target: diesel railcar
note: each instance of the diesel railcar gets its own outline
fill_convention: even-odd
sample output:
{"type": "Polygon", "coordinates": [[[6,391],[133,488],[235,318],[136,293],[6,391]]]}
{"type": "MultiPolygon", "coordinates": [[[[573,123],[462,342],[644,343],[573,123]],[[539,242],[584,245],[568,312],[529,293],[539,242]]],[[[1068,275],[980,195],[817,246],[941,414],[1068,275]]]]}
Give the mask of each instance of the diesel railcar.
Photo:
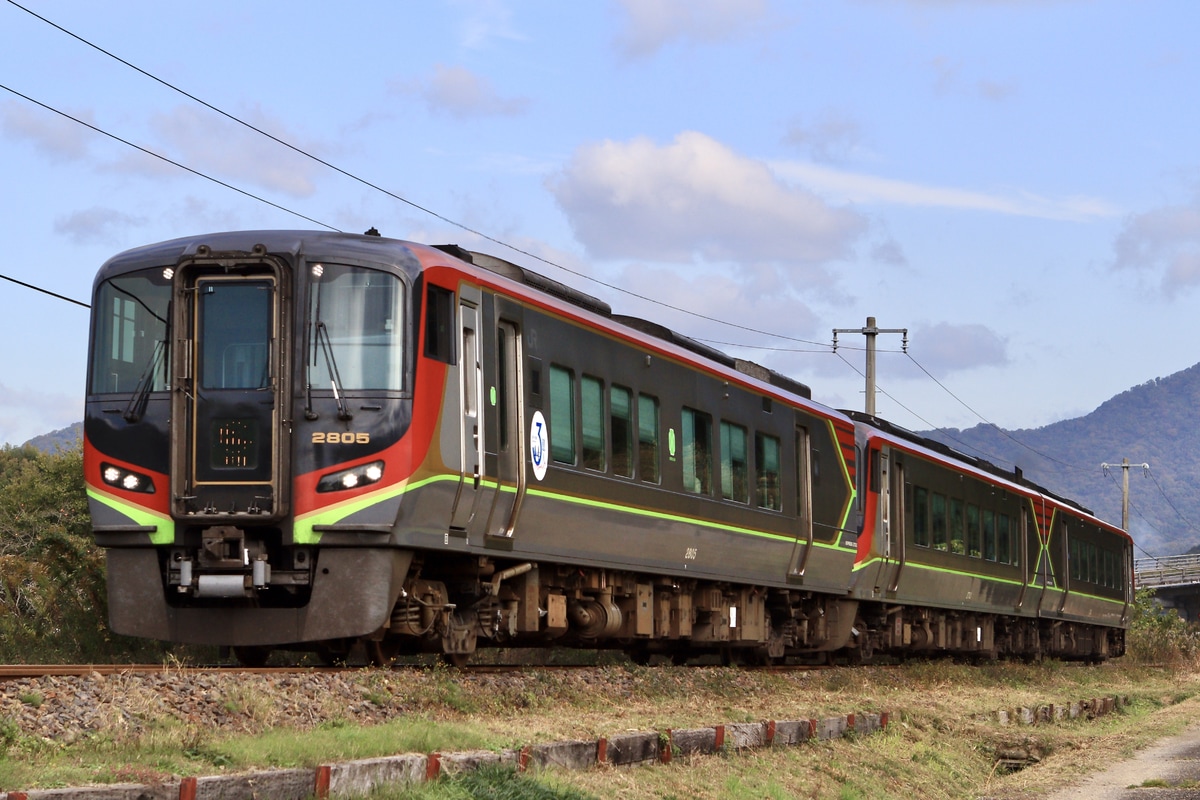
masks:
{"type": "Polygon", "coordinates": [[[872,423],[812,402],[808,387],[755,364],[737,360],[648,321],[619,316],[597,299],[501,259],[451,246],[432,247],[375,236],[289,231],[248,231],[192,236],[128,251],[106,262],[95,282],[85,425],[85,470],[96,541],[106,549],[111,629],[121,634],[231,647],[246,662],[260,661],[272,648],[312,649],[337,659],[360,647],[378,664],[409,652],[438,652],[457,664],[483,646],[565,646],[621,649],[638,660],[715,653],[738,661],[912,650],[1102,657],[1119,653],[1124,616],[1114,593],[1128,592],[1127,537],[1027,484],[993,478],[872,423]],[[952,565],[937,560],[962,555],[932,544],[933,496],[955,479],[1024,498],[1009,512],[1009,562],[981,557],[952,565]],[[915,477],[929,464],[927,484],[887,483],[875,472],[885,451],[915,477]],[[1091,548],[1122,556],[1114,572],[1077,573],[1091,548]],[[1028,617],[1019,642],[1003,632],[1028,617]]]}

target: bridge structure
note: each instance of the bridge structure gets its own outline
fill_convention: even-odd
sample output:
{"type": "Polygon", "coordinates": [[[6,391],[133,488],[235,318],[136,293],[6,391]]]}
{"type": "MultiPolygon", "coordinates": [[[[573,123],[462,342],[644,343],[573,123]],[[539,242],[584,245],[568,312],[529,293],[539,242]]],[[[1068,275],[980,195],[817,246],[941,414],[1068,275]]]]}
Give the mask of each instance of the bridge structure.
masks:
{"type": "Polygon", "coordinates": [[[1176,609],[1183,618],[1190,622],[1200,622],[1200,554],[1145,558],[1135,560],[1135,585],[1139,588],[1151,588],[1155,590],[1155,597],[1164,607],[1176,609]]]}

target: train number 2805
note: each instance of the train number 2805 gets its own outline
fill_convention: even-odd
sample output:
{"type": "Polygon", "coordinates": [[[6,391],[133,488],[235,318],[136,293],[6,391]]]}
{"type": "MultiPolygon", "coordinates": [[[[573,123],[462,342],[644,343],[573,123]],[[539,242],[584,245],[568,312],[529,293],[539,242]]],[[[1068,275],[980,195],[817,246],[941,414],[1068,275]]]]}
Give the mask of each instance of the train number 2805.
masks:
{"type": "Polygon", "coordinates": [[[366,444],[370,442],[370,434],[366,432],[312,432],[311,444],[366,444]]]}

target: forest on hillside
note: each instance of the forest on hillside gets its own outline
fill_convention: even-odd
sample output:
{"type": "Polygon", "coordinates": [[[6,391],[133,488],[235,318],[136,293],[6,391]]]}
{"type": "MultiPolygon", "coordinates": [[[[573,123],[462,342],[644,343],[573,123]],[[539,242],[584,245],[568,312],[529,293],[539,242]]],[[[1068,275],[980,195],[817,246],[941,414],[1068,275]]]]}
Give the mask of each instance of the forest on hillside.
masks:
{"type": "Polygon", "coordinates": [[[1196,458],[1200,441],[1195,420],[1200,403],[1200,364],[1169,376],[1155,379],[1114,396],[1087,415],[1038,428],[1008,431],[982,424],[968,429],[944,429],[921,434],[1008,469],[1020,466],[1026,478],[1082,504],[1107,521],[1121,524],[1122,459],[1130,460],[1130,527],[1136,546],[1136,558],[1180,554],[1200,544],[1200,459],[1196,458]]]}

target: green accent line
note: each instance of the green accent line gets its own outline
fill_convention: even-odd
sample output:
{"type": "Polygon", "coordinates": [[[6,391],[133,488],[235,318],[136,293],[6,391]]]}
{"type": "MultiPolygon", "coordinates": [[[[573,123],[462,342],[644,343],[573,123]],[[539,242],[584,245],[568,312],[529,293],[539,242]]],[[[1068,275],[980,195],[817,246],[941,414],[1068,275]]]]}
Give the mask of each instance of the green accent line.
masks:
{"type": "Polygon", "coordinates": [[[156,514],[136,505],[129,504],[89,487],[87,491],[88,497],[130,519],[133,524],[142,527],[152,527],[156,529],[152,532],[147,534],[152,544],[159,545],[169,545],[174,543],[175,529],[174,521],[168,517],[156,514]]]}
{"type": "MultiPolygon", "coordinates": [[[[980,579],[992,582],[1017,586],[1023,586],[1027,585],[1031,588],[1061,595],[1068,592],[1059,587],[1053,586],[1043,587],[1035,583],[1026,584],[1021,581],[973,572],[940,567],[912,561],[904,561],[904,567],[931,572],[980,579]]],[[[1103,597],[1076,590],[1070,590],[1069,594],[1118,605],[1124,605],[1124,600],[1103,597]]],[[[883,563],[885,559],[876,557],[853,567],[852,573],[858,572],[874,564],[883,563]]]]}
{"type": "Polygon", "coordinates": [[[826,424],[834,445],[834,449],[837,454],[841,468],[842,475],[849,490],[849,497],[843,511],[842,519],[839,527],[841,531],[835,544],[840,545],[841,539],[849,528],[849,521],[857,496],[857,487],[851,477],[848,465],[833,420],[827,419],[826,424]]]}

